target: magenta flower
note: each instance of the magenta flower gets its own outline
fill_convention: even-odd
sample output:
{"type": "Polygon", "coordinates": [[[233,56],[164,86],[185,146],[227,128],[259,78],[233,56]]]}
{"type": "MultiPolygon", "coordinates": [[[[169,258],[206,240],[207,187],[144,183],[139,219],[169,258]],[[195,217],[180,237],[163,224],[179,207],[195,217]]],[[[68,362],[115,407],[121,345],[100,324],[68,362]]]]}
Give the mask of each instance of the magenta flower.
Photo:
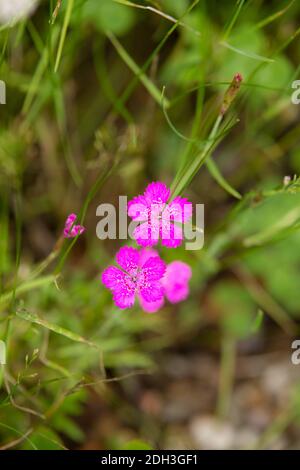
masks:
{"type": "MultiPolygon", "coordinates": [[[[164,298],[166,298],[170,303],[175,304],[185,300],[189,294],[189,282],[192,275],[192,271],[189,265],[180,261],[174,261],[167,265],[165,273],[161,281],[164,296],[163,298],[153,302],[148,302],[141,298],[139,299],[141,306],[146,313],[156,313],[164,304],[164,298]]],[[[157,256],[157,252],[153,249],[141,249],[141,257],[144,262],[151,256],[157,256]]]]}
{"type": "Polygon", "coordinates": [[[79,225],[75,225],[75,222],[77,218],[76,214],[71,213],[67,218],[65,223],[65,227],[63,232],[64,236],[64,238],[74,238],[78,235],[82,234],[85,230],[84,226],[79,225]]]}
{"type": "Polygon", "coordinates": [[[188,297],[189,293],[189,282],[192,275],[192,271],[189,265],[181,261],[172,261],[167,267],[166,272],[163,278],[162,282],[164,290],[164,293],[169,302],[173,304],[180,302],[184,300],[188,297]]]}
{"type": "Polygon", "coordinates": [[[128,215],[135,221],[140,223],[134,230],[133,234],[138,244],[144,247],[156,245],[160,238],[163,245],[172,248],[177,248],[183,241],[182,224],[189,221],[192,215],[192,204],[185,198],[177,196],[169,203],[168,202],[170,195],[170,190],[164,183],[158,182],[154,182],[148,185],[143,195],[138,196],[128,202],[128,215]]]}
{"type": "Polygon", "coordinates": [[[112,291],[115,304],[121,309],[125,309],[133,306],[137,295],[142,302],[155,302],[163,299],[163,290],[160,281],[164,274],[166,268],[164,263],[157,254],[149,257],[146,260],[141,257],[141,252],[132,247],[122,247],[118,252],[116,256],[116,262],[120,267],[111,266],[104,270],[102,274],[102,281],[104,285],[112,291]]]}

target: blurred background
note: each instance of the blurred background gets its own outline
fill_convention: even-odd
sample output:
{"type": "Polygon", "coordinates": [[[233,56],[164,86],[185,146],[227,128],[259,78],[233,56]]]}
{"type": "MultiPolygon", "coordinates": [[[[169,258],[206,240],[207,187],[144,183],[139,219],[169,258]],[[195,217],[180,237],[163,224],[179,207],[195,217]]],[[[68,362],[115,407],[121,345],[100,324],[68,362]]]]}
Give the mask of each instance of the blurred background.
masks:
{"type": "Polygon", "coordinates": [[[292,103],[292,83],[300,77],[299,53],[300,5],[298,1],[82,0],[9,1],[0,0],[0,78],[6,86],[6,104],[0,104],[0,339],[6,343],[6,364],[0,367],[0,449],[260,449],[300,449],[300,366],[292,362],[292,342],[299,337],[300,191],[299,106],[292,103]],[[122,312],[113,304],[110,293],[101,283],[101,271],[111,263],[123,240],[99,240],[96,235],[96,207],[103,202],[118,205],[119,194],[130,198],[142,193],[149,182],[160,180],[171,186],[183,180],[182,193],[194,203],[205,204],[205,241],[203,249],[194,251],[160,249],[166,261],[181,259],[193,269],[190,297],[176,306],[169,304],[153,316],[145,313],[138,306],[122,312]],[[225,93],[235,73],[242,73],[243,81],[224,118],[208,160],[187,179],[189,168],[198,160],[216,120],[225,93]],[[64,241],[61,237],[67,215],[74,211],[87,229],[78,239],[64,241]]]}

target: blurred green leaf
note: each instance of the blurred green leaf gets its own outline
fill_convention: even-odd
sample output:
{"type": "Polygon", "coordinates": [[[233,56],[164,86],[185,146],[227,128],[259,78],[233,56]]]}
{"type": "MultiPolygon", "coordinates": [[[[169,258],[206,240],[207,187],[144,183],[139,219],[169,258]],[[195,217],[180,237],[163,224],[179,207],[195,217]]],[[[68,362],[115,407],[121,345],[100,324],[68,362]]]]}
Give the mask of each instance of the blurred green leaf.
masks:
{"type": "Polygon", "coordinates": [[[94,348],[98,349],[98,346],[94,343],[87,340],[79,335],[72,332],[55,324],[49,322],[41,318],[36,315],[29,312],[24,309],[17,310],[16,315],[20,318],[27,321],[41,326],[56,333],[65,337],[73,341],[85,344],[94,348]]]}
{"type": "Polygon", "coordinates": [[[132,26],[135,20],[135,13],[133,9],[114,2],[111,0],[101,0],[100,2],[97,0],[86,0],[82,9],[82,20],[87,20],[94,24],[96,28],[103,32],[110,31],[116,35],[120,36],[126,33],[132,26]]]}

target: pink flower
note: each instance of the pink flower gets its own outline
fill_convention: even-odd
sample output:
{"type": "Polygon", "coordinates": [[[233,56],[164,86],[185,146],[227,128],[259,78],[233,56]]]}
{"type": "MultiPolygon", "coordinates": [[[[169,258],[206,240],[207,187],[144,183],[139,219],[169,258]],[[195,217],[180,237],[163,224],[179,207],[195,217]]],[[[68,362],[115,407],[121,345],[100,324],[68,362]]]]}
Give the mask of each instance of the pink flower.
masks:
{"type": "Polygon", "coordinates": [[[112,291],[115,304],[121,309],[125,309],[133,306],[137,295],[142,302],[155,302],[163,300],[163,290],[160,281],[165,272],[165,264],[157,254],[149,257],[146,260],[141,257],[141,253],[136,249],[132,247],[122,247],[116,255],[116,261],[120,268],[113,266],[108,267],[102,274],[102,281],[104,285],[112,291]]]}
{"type": "Polygon", "coordinates": [[[138,244],[144,247],[156,245],[161,238],[162,244],[170,248],[177,248],[182,242],[183,237],[182,230],[182,224],[189,221],[192,215],[192,205],[186,198],[176,197],[169,204],[167,203],[170,196],[170,190],[164,183],[158,182],[154,182],[148,185],[143,195],[138,196],[128,202],[128,215],[135,221],[140,223],[134,230],[133,234],[138,244]]]}
{"type": "Polygon", "coordinates": [[[63,234],[64,234],[64,238],[74,238],[78,235],[82,234],[85,230],[84,226],[79,225],[75,225],[75,222],[77,218],[76,214],[71,213],[68,217],[67,217],[63,234]]]}
{"type": "Polygon", "coordinates": [[[174,304],[180,302],[184,300],[188,297],[189,293],[189,281],[192,275],[192,271],[189,265],[181,261],[172,261],[167,267],[165,275],[162,281],[165,295],[169,302],[174,304]]]}
{"type": "MultiPolygon", "coordinates": [[[[192,275],[192,271],[189,265],[180,261],[174,261],[167,265],[165,273],[161,281],[164,296],[163,298],[154,302],[148,302],[140,298],[140,303],[144,311],[148,313],[156,313],[164,304],[164,297],[171,303],[174,304],[178,303],[186,299],[189,294],[189,281],[192,275]]],[[[157,252],[153,249],[141,249],[141,258],[145,261],[152,256],[157,256],[157,252]]]]}

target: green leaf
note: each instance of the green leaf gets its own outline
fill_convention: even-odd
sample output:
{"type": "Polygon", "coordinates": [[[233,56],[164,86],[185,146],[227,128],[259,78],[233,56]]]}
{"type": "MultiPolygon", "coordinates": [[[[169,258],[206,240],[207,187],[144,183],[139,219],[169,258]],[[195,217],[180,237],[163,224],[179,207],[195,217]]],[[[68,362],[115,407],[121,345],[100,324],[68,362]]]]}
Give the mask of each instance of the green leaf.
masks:
{"type": "Polygon", "coordinates": [[[300,194],[280,192],[266,198],[243,211],[236,219],[230,230],[231,234],[236,237],[243,237],[243,245],[246,247],[259,246],[275,240],[280,237],[285,237],[299,229],[298,225],[300,221],[300,194]]]}
{"type": "MultiPolygon", "coordinates": [[[[62,450],[66,449],[61,439],[57,433],[51,429],[44,426],[40,426],[30,435],[30,439],[37,449],[38,450],[62,450]]],[[[22,450],[32,450],[32,446],[26,441],[22,446],[22,450]]]]}
{"type": "Polygon", "coordinates": [[[228,183],[221,173],[218,167],[212,158],[208,157],[205,162],[207,167],[209,171],[212,176],[216,181],[224,190],[237,199],[241,199],[242,197],[240,193],[228,183]]]}
{"type": "Polygon", "coordinates": [[[249,58],[252,59],[254,59],[258,61],[267,62],[274,62],[274,59],[271,59],[254,53],[250,51],[241,50],[241,49],[235,47],[224,41],[223,42],[222,40],[221,45],[231,50],[236,53],[249,58]]]}
{"type": "Polygon", "coordinates": [[[76,442],[83,442],[85,437],[84,433],[83,432],[80,428],[73,420],[66,416],[61,414],[57,414],[53,419],[52,417],[52,424],[56,430],[64,434],[76,442]]]}
{"type": "Polygon", "coordinates": [[[18,286],[15,290],[12,290],[8,292],[3,293],[3,294],[0,298],[0,307],[2,307],[6,305],[11,301],[14,296],[17,297],[22,293],[26,293],[32,290],[37,289],[41,287],[50,283],[54,282],[56,278],[57,277],[53,275],[49,275],[47,276],[41,277],[32,280],[26,281],[18,286]]]}
{"type": "Polygon", "coordinates": [[[260,309],[258,309],[257,315],[253,323],[252,329],[253,333],[255,333],[259,331],[262,325],[264,316],[264,312],[260,309]]]}
{"type": "Polygon", "coordinates": [[[82,10],[82,20],[87,20],[94,24],[97,29],[103,32],[109,31],[119,36],[125,34],[131,27],[135,20],[135,14],[132,9],[110,0],[86,0],[82,10]]]}
{"type": "MultiPolygon", "coordinates": [[[[107,32],[107,35],[117,51],[120,56],[133,73],[134,73],[145,87],[149,93],[158,104],[161,105],[162,97],[162,93],[147,76],[136,63],[122,45],[113,34],[107,32]]],[[[168,108],[170,104],[166,97],[165,100],[165,107],[168,108]]]]}
{"type": "Polygon", "coordinates": [[[19,309],[16,313],[17,316],[22,319],[27,321],[41,326],[56,333],[65,337],[73,341],[85,344],[94,348],[99,349],[98,345],[87,340],[81,336],[70,331],[55,324],[49,322],[41,318],[36,315],[31,313],[24,309],[19,309]]]}

